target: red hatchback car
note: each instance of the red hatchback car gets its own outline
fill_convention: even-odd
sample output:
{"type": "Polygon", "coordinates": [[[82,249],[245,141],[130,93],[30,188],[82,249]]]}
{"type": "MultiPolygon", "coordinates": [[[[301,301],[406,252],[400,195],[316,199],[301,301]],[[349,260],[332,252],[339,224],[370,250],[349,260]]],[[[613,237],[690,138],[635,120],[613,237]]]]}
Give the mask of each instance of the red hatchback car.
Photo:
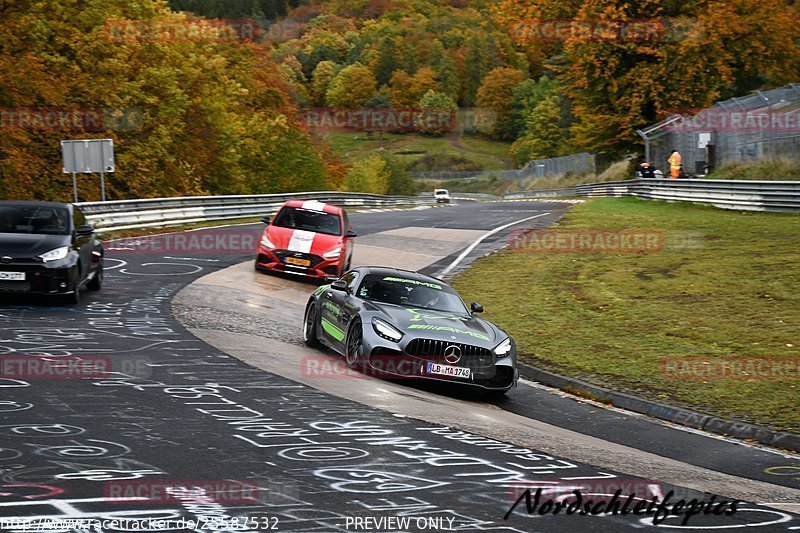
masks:
{"type": "Polygon", "coordinates": [[[325,279],[339,277],[350,268],[353,246],[352,239],[357,236],[352,230],[346,211],[342,208],[313,200],[308,201],[292,200],[285,203],[270,222],[269,216],[262,219],[267,225],[260,238],[255,265],[256,270],[281,272],[289,274],[325,279]]]}

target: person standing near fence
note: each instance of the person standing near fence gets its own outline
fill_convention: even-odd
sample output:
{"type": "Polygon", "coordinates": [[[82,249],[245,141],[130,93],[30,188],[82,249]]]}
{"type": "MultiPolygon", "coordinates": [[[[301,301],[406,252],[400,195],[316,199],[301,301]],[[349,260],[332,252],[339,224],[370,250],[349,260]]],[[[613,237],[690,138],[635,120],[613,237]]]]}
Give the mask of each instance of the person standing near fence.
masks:
{"type": "Polygon", "coordinates": [[[682,157],[677,149],[673,149],[670,156],[667,161],[670,166],[670,170],[671,178],[676,179],[680,177],[682,168],[682,157]]]}

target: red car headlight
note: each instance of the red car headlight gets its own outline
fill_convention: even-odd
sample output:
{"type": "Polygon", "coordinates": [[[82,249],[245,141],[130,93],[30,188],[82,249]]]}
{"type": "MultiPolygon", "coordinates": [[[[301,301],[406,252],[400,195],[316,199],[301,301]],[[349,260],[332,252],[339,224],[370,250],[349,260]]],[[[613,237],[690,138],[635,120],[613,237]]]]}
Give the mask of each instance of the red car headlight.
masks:
{"type": "Polygon", "coordinates": [[[336,248],[322,255],[324,259],[335,259],[340,257],[342,250],[341,246],[336,248]]]}
{"type": "Polygon", "coordinates": [[[261,237],[260,244],[265,247],[271,249],[272,249],[276,248],[274,244],[270,241],[266,233],[263,233],[261,237]]]}

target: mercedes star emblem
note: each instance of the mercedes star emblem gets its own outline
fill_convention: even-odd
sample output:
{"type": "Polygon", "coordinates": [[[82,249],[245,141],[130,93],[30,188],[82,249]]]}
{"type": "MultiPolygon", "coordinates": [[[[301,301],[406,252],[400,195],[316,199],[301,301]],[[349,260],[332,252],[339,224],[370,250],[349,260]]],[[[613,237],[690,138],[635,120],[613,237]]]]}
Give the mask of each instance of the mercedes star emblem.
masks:
{"type": "Polygon", "coordinates": [[[447,346],[444,352],[444,357],[447,362],[451,364],[455,364],[460,360],[461,356],[461,351],[459,347],[455,345],[447,346]]]}

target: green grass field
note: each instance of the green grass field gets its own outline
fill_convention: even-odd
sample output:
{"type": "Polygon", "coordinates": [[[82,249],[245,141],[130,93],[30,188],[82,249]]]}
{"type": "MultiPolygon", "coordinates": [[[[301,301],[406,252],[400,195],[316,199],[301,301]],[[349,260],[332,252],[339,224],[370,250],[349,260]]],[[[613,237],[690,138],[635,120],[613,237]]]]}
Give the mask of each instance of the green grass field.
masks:
{"type": "Polygon", "coordinates": [[[466,301],[480,301],[487,309],[485,316],[508,330],[517,340],[522,361],[556,372],[579,377],[595,384],[719,416],[800,432],[800,378],[766,379],[710,379],[694,372],[695,379],[673,378],[662,372],[661,358],[695,358],[701,369],[729,361],[745,363],[748,358],[769,358],[788,364],[800,355],[800,246],[800,219],[797,215],[736,212],[682,203],[668,203],[628,199],[599,199],[575,206],[561,222],[558,229],[583,230],[612,230],[629,229],[664,233],[665,249],[652,253],[553,253],[507,250],[482,259],[454,281],[466,301]]]}
{"type": "Polygon", "coordinates": [[[326,137],[333,150],[348,161],[353,161],[382,149],[395,156],[406,166],[426,156],[437,155],[457,156],[465,158],[475,165],[475,168],[491,170],[508,168],[508,154],[509,144],[495,141],[479,136],[464,135],[457,138],[466,150],[460,149],[445,137],[433,137],[410,133],[402,134],[384,133],[382,143],[377,133],[369,134],[363,132],[355,133],[331,132],[326,137]]]}

